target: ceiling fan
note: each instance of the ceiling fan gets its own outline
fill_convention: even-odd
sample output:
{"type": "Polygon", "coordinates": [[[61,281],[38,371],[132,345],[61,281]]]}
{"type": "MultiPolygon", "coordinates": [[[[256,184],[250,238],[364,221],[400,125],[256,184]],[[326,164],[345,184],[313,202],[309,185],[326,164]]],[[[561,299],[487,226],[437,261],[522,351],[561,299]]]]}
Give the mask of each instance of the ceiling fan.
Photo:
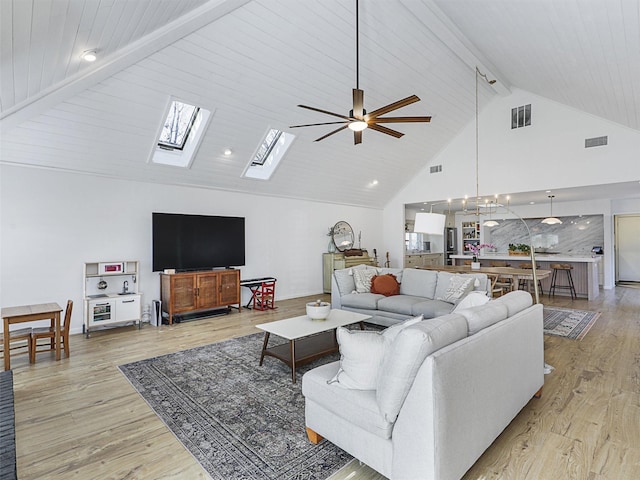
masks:
{"type": "Polygon", "coordinates": [[[382,107],[368,113],[364,108],[364,91],[359,88],[359,9],[358,0],[356,0],[356,87],[353,91],[353,106],[348,115],[344,115],[304,105],[297,105],[299,107],[322,113],[343,119],[342,121],[329,122],[299,125],[289,126],[293,128],[339,124],[343,125],[314,141],[320,141],[347,128],[354,132],[354,144],[362,144],[362,131],[368,128],[398,138],[405,134],[384,126],[380,124],[390,123],[430,122],[431,116],[382,117],[383,115],[421,100],[418,96],[413,95],[382,107]]]}

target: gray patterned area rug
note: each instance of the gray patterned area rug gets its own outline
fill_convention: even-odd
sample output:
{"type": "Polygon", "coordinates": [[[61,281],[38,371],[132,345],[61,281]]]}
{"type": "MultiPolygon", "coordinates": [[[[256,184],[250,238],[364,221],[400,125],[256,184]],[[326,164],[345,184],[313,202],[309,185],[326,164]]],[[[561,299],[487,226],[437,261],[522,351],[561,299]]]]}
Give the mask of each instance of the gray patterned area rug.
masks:
{"type": "Polygon", "coordinates": [[[544,333],[550,335],[564,337],[576,340],[581,340],[588,332],[595,323],[600,315],[600,312],[558,308],[545,306],[543,310],[544,314],[544,333]]]}
{"type": "Polygon", "coordinates": [[[259,333],[119,366],[120,370],[161,419],[213,478],[224,480],[251,479],[306,480],[325,479],[348,463],[353,458],[330,442],[324,441],[317,445],[311,444],[306,437],[304,417],[304,398],[301,392],[301,374],[309,369],[339,357],[327,357],[298,369],[297,384],[292,383],[290,370],[283,362],[267,356],[262,367],[258,365],[264,334],[259,333]]]}

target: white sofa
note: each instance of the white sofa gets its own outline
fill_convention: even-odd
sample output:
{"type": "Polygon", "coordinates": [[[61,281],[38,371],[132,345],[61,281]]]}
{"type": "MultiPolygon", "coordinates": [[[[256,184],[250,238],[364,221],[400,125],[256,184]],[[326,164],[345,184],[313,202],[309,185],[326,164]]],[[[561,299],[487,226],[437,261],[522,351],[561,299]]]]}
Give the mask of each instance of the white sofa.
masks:
{"type": "Polygon", "coordinates": [[[458,274],[440,271],[423,270],[414,268],[395,269],[385,268],[378,268],[362,265],[350,268],[335,270],[332,275],[331,303],[333,309],[341,309],[371,315],[371,319],[366,322],[386,326],[390,326],[413,316],[423,315],[424,318],[434,318],[451,312],[455,308],[455,303],[441,300],[446,292],[452,277],[471,277],[476,280],[472,290],[486,292],[490,297],[490,284],[486,274],[480,273],[458,274]],[[362,270],[374,272],[381,275],[390,273],[394,275],[400,284],[400,294],[387,297],[383,295],[368,292],[364,293],[357,293],[354,277],[354,270],[362,270]]]}
{"type": "Polygon", "coordinates": [[[377,376],[377,389],[363,390],[346,388],[332,380],[340,370],[340,361],[314,368],[302,377],[302,391],[305,398],[305,420],[309,437],[313,443],[325,438],[382,474],[394,480],[411,479],[451,480],[461,478],[511,421],[542,387],[544,382],[543,333],[542,304],[532,305],[531,294],[517,290],[481,306],[462,310],[434,319],[422,321],[402,329],[386,348],[377,376]],[[415,374],[403,375],[398,363],[404,354],[417,363],[415,374]],[[422,344],[419,354],[413,354],[410,345],[422,344]],[[390,412],[389,394],[392,398],[390,412]]]}

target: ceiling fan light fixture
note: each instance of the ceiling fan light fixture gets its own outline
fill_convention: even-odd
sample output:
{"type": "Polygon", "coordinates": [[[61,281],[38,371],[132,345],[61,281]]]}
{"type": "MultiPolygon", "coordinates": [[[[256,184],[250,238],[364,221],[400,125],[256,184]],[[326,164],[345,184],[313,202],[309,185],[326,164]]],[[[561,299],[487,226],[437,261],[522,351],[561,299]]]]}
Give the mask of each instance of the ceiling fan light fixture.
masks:
{"type": "Polygon", "coordinates": [[[365,130],[368,126],[367,122],[363,121],[353,121],[348,124],[348,128],[353,131],[358,132],[365,130]]]}
{"type": "Polygon", "coordinates": [[[499,223],[497,221],[493,220],[486,220],[483,224],[483,226],[488,227],[494,227],[499,225],[499,223]]]}

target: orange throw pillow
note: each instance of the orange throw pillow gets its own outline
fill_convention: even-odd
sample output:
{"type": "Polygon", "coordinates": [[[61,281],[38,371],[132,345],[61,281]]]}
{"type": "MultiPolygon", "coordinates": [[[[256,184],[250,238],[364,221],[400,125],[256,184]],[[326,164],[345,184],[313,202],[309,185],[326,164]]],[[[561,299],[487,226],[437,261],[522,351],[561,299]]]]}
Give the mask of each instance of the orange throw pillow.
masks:
{"type": "Polygon", "coordinates": [[[396,278],[393,274],[386,274],[384,275],[377,275],[372,278],[371,285],[371,293],[375,293],[380,294],[387,296],[398,295],[400,292],[400,285],[396,278]]]}

